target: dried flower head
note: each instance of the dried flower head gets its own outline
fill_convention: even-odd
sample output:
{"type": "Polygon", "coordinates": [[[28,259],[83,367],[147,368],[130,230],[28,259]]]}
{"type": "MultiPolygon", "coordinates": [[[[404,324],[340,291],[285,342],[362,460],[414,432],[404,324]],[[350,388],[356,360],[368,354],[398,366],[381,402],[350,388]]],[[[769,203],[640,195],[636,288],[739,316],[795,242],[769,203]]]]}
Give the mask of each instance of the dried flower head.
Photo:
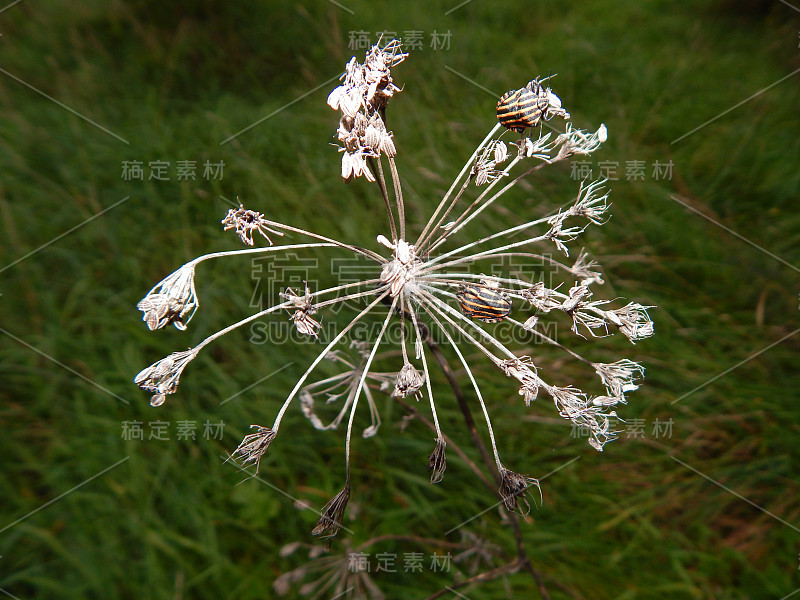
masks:
{"type": "Polygon", "coordinates": [[[264,427],[254,424],[249,427],[255,428],[257,432],[246,435],[230,457],[239,460],[244,464],[255,464],[257,473],[261,459],[267,451],[270,445],[276,436],[276,432],[268,427],[264,427]]]}
{"type": "Polygon", "coordinates": [[[551,397],[559,415],[590,432],[588,443],[599,451],[617,435],[611,424],[619,418],[610,408],[625,402],[625,395],[635,390],[645,370],[626,358],[610,364],[589,360],[546,334],[549,319],[562,315],[573,322],[568,337],[589,332],[591,340],[619,331],[633,342],[654,334],[646,306],[633,302],[614,309],[615,300],[599,299],[600,267],[581,249],[575,261],[563,262],[552,250],[569,257],[570,246],[588,228],[605,224],[610,205],[603,181],[585,181],[563,209],[539,216],[525,216],[515,224],[476,238],[463,237],[479,219],[483,227],[495,222],[502,196],[540,169],[574,156],[593,153],[608,137],[604,124],[594,133],[579,130],[569,121],[560,135],[545,134],[536,125],[553,117],[570,118],[558,95],[538,78],[500,98],[497,115],[500,119],[477,146],[424,225],[410,233],[392,133],[386,127],[386,105],[399,90],[390,71],[407,57],[397,40],[370,48],[362,65],[354,58],[348,62],[341,84],[328,96],[328,104],[340,113],[337,137],[342,155],[342,177],[347,181],[359,177],[373,183],[387,214],[387,227],[372,249],[271,220],[241,206],[222,221],[252,246],[252,233],[283,235],[284,231],[308,238],[309,242],[209,254],[195,259],[156,287],[140,305],[150,328],[173,324],[182,329],[198,305],[193,286],[194,265],[202,260],[259,252],[282,252],[306,248],[335,248],[370,262],[369,272],[362,279],[312,291],[306,283],[302,295],[289,288],[272,305],[216,332],[185,353],[176,353],[138,374],[136,384],[155,393],[154,404],[175,391],[182,369],[203,347],[244,324],[287,310],[296,329],[320,344],[319,352],[277,409],[274,423],[246,436],[233,455],[244,463],[257,465],[278,433],[289,406],[299,397],[302,411],[316,429],[333,429],[346,422],[344,452],[345,488],[327,504],[313,534],[336,535],[350,494],[350,460],[357,413],[367,405],[371,420],[362,437],[376,435],[381,421],[374,395],[381,389],[399,399],[412,395],[427,399],[437,444],[428,459],[434,483],[442,478],[445,468],[445,437],[438,417],[428,358],[433,353],[441,361],[440,341],[458,360],[459,379],[473,389],[501,480],[500,494],[507,509],[529,510],[527,491],[539,481],[504,468],[486,401],[471,368],[476,356],[483,357],[518,384],[518,392],[530,407],[542,391],[551,397]],[[549,371],[510,346],[518,336],[562,351],[600,381],[603,394],[592,395],[574,385],[556,385],[557,371],[549,371]],[[311,317],[355,301],[360,312],[329,339],[320,340],[320,322],[311,317]],[[498,275],[497,263],[508,259],[547,267],[531,278],[520,274],[498,275]],[[315,380],[314,372],[323,361],[333,362],[342,372],[315,380]],[[386,331],[399,320],[399,351],[377,352],[392,343],[386,331]],[[337,413],[327,424],[316,411],[335,404],[337,413]],[[506,142],[504,126],[521,134],[515,142],[506,142]],[[383,372],[373,367],[389,360],[397,361],[383,372]],[[357,329],[371,332],[365,338],[353,343],[357,329]]]}
{"type": "Polygon", "coordinates": [[[520,295],[532,305],[542,312],[547,313],[554,309],[562,308],[563,303],[556,295],[556,290],[548,289],[543,282],[538,282],[529,288],[520,291],[520,295]]]}
{"type": "Polygon", "coordinates": [[[611,364],[595,363],[593,365],[608,393],[611,397],[618,398],[624,398],[624,394],[630,392],[637,390],[639,386],[635,382],[636,380],[644,377],[644,367],[637,363],[628,359],[622,359],[611,364]]]}
{"type": "Polygon", "coordinates": [[[446,444],[445,440],[441,438],[436,438],[436,444],[434,449],[428,458],[428,470],[431,471],[431,483],[439,483],[443,478],[446,467],[446,455],[445,457],[446,444]]]}
{"type": "Polygon", "coordinates": [[[143,318],[150,330],[160,329],[172,324],[179,330],[185,330],[188,323],[199,305],[194,286],[195,264],[189,263],[167,277],[160,282],[137,304],[137,308],[143,312],[143,318]]]}
{"type": "Polygon", "coordinates": [[[596,261],[590,259],[588,253],[583,250],[581,250],[572,267],[572,272],[580,281],[582,285],[589,286],[593,284],[602,285],[604,282],[599,271],[592,270],[597,266],[596,261]]]}
{"type": "Polygon", "coordinates": [[[197,349],[173,353],[141,371],[137,375],[133,382],[143,390],[154,393],[151,399],[151,406],[160,406],[164,403],[166,395],[175,393],[183,370],[186,366],[197,354],[197,349]]]}
{"type": "Polygon", "coordinates": [[[392,260],[385,263],[381,271],[380,278],[381,283],[389,285],[390,297],[396,297],[404,290],[407,285],[415,280],[419,267],[423,264],[416,254],[414,246],[401,239],[390,242],[384,235],[378,235],[377,241],[386,247],[393,250],[392,260]]]}
{"type": "Polygon", "coordinates": [[[393,395],[404,398],[410,395],[420,395],[420,391],[425,383],[425,379],[422,373],[415,368],[411,363],[406,363],[397,375],[395,383],[393,395]]]}
{"type": "Polygon", "coordinates": [[[367,162],[382,155],[392,158],[397,154],[391,132],[387,131],[382,115],[390,98],[401,89],[393,84],[390,69],[404,60],[407,54],[400,52],[400,42],[393,40],[383,47],[376,45],[368,53],[362,66],[354,58],[349,62],[342,77],[344,83],[332,91],[328,98],[328,105],[335,110],[340,110],[342,114],[337,132],[337,138],[342,145],[339,150],[343,153],[341,173],[345,183],[362,176],[368,181],[375,182],[375,177],[367,162]]]}
{"type": "Polygon", "coordinates": [[[281,296],[289,302],[294,310],[290,318],[294,323],[297,329],[301,334],[318,337],[318,331],[321,326],[321,324],[310,316],[316,312],[313,302],[313,297],[307,283],[304,281],[305,292],[303,296],[298,295],[292,288],[288,288],[281,296]]]}
{"type": "Polygon", "coordinates": [[[330,352],[324,358],[345,367],[345,371],[339,374],[305,386],[300,392],[301,409],[304,415],[317,430],[336,429],[351,409],[357,394],[363,393],[370,407],[371,424],[363,431],[362,436],[368,438],[376,434],[381,424],[381,420],[369,383],[382,389],[394,379],[392,373],[368,372],[364,368],[369,358],[369,349],[361,342],[355,340],[349,345],[357,351],[357,360],[353,360],[342,352],[330,352]],[[342,406],[337,415],[329,424],[325,425],[316,412],[315,399],[325,396],[325,405],[333,404],[344,398],[342,406]]]}
{"type": "Polygon", "coordinates": [[[564,158],[577,154],[590,154],[600,147],[607,139],[608,133],[606,126],[602,124],[595,133],[588,133],[579,129],[575,129],[568,123],[566,132],[557,138],[556,144],[560,146],[559,157],[564,158]]]}
{"type": "Polygon", "coordinates": [[[539,389],[542,383],[537,374],[535,365],[530,357],[526,356],[501,361],[498,365],[505,374],[510,377],[516,378],[520,383],[519,395],[523,396],[526,406],[530,406],[531,403],[537,399],[539,389]]]}
{"type": "Polygon", "coordinates": [[[475,178],[475,185],[482,186],[500,177],[509,175],[506,172],[497,168],[508,158],[508,152],[506,144],[499,140],[493,145],[487,145],[472,167],[472,171],[475,178]]]}
{"type": "Polygon", "coordinates": [[[342,490],[335,496],[323,507],[319,521],[312,531],[312,535],[319,535],[325,538],[329,538],[335,536],[342,526],[342,520],[350,495],[350,484],[348,481],[342,490]]]}
{"type": "Polygon", "coordinates": [[[632,342],[652,336],[654,332],[654,328],[653,323],[646,310],[653,306],[643,306],[637,303],[630,303],[622,308],[605,312],[606,317],[608,321],[617,326],[622,334],[624,335],[632,342]]]}
{"type": "Polygon", "coordinates": [[[259,233],[272,245],[274,244],[267,234],[267,232],[279,236],[284,236],[283,232],[281,232],[268,226],[269,222],[264,218],[263,214],[255,211],[245,209],[241,203],[238,209],[230,209],[221,222],[224,226],[223,230],[234,229],[244,243],[250,246],[254,246],[254,241],[252,235],[255,230],[259,233]]]}
{"type": "Polygon", "coordinates": [[[541,496],[541,490],[539,482],[537,479],[516,473],[502,466],[499,471],[501,482],[499,493],[504,505],[508,510],[518,512],[524,516],[528,515],[531,507],[527,499],[528,492],[533,485],[538,489],[541,496]]]}

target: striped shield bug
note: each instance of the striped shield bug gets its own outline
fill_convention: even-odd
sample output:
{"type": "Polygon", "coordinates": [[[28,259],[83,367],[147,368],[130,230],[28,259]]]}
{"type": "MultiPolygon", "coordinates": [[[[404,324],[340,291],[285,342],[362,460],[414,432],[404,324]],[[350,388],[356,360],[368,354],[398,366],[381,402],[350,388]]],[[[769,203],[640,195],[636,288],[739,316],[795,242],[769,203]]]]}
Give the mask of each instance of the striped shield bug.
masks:
{"type": "Polygon", "coordinates": [[[463,313],[468,317],[481,320],[486,323],[496,323],[505,319],[511,311],[512,303],[506,294],[490,287],[474,285],[462,285],[456,296],[460,303],[463,313]]]}
{"type": "Polygon", "coordinates": [[[506,128],[516,132],[522,132],[527,128],[536,126],[542,118],[546,104],[542,105],[541,98],[526,87],[518,90],[512,90],[504,94],[498,102],[496,111],[499,122],[506,128]]]}
{"type": "Polygon", "coordinates": [[[533,127],[539,124],[542,119],[547,120],[557,115],[569,119],[569,114],[561,108],[561,101],[549,88],[543,88],[538,79],[534,79],[521,89],[509,91],[502,96],[498,102],[496,110],[498,120],[506,128],[516,132],[523,132],[526,128],[533,127]]]}

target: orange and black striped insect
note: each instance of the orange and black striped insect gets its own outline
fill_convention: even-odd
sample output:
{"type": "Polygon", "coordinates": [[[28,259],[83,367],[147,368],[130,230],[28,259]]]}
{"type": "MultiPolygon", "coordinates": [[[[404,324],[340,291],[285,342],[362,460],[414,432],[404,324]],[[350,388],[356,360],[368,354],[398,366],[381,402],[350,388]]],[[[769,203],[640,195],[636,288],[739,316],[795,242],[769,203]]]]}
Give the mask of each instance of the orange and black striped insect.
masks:
{"type": "Polygon", "coordinates": [[[522,132],[527,128],[536,126],[545,117],[549,105],[547,93],[537,81],[533,80],[527,86],[517,90],[511,90],[504,94],[498,102],[496,110],[498,120],[505,127],[516,132],[522,132]]]}
{"type": "Polygon", "coordinates": [[[474,285],[463,285],[456,296],[460,303],[463,313],[468,317],[480,320],[487,323],[496,323],[505,319],[511,311],[512,301],[503,293],[491,288],[474,285]]]}

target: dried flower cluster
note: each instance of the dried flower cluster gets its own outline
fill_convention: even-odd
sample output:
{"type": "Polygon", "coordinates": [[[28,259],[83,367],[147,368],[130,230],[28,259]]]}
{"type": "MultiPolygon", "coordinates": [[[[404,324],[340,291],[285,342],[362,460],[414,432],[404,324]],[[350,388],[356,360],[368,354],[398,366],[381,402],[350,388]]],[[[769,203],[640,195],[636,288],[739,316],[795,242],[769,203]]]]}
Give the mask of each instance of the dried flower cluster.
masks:
{"type": "Polygon", "coordinates": [[[392,41],[384,47],[375,46],[368,52],[364,65],[359,64],[354,57],[347,65],[342,84],[333,90],[328,98],[328,105],[335,110],[341,110],[341,115],[337,136],[342,145],[342,176],[347,183],[353,178],[363,176],[369,181],[375,181],[375,177],[367,165],[367,159],[384,155],[394,157],[396,152],[391,132],[386,131],[384,115],[385,108],[392,96],[401,90],[392,81],[390,69],[404,60],[407,54],[400,52],[400,41],[392,41]]]}
{"type": "Polygon", "coordinates": [[[287,394],[270,427],[255,425],[232,455],[244,463],[257,465],[280,431],[283,416],[297,396],[303,413],[316,429],[334,429],[346,420],[345,481],[342,489],[322,510],[314,535],[333,536],[338,532],[351,491],[350,460],[354,418],[362,398],[366,398],[372,421],[362,437],[374,436],[381,424],[374,395],[382,390],[398,398],[426,398],[437,437],[428,461],[432,482],[441,481],[446,469],[446,445],[436,411],[426,348],[433,332],[453,350],[476,396],[500,478],[498,496],[508,510],[529,511],[528,494],[538,481],[503,466],[484,397],[467,358],[479,353],[517,385],[526,407],[543,395],[549,396],[561,416],[588,431],[590,444],[598,450],[615,438],[616,405],[623,404],[645,372],[642,366],[626,358],[610,364],[589,361],[546,334],[543,320],[562,313],[573,335],[597,337],[619,331],[633,343],[654,334],[647,307],[634,302],[615,309],[610,300],[593,300],[596,287],[603,284],[598,265],[582,251],[569,262],[569,246],[588,226],[604,224],[610,204],[602,181],[584,182],[571,202],[552,214],[534,218],[477,239],[455,242],[478,219],[483,219],[506,192],[544,166],[595,150],[608,138],[605,125],[590,133],[575,128],[568,121],[562,134],[553,136],[532,125],[552,117],[569,118],[554,91],[535,80],[522,89],[533,95],[538,114],[532,122],[513,121],[518,138],[512,141],[498,122],[477,147],[420,232],[409,236],[392,132],[386,130],[385,112],[388,102],[401,91],[392,81],[391,69],[405,59],[399,41],[371,48],[363,65],[351,59],[340,84],[328,97],[328,105],[341,112],[337,134],[342,155],[342,177],[346,182],[360,177],[375,183],[387,210],[388,230],[371,249],[273,221],[242,206],[229,212],[222,224],[235,231],[246,245],[253,245],[253,231],[267,239],[270,247],[209,254],[190,262],[156,286],[138,305],[151,330],[172,324],[183,330],[198,306],[193,280],[196,265],[203,260],[246,253],[327,247],[343,248],[374,263],[374,276],[358,282],[314,291],[306,283],[301,294],[290,288],[273,305],[219,331],[188,351],[175,353],[142,371],[134,381],[153,395],[154,406],[176,391],[182,371],[204,346],[241,325],[286,310],[298,331],[322,344],[318,355],[287,394]],[[498,321],[535,341],[553,345],[597,375],[602,393],[592,395],[568,383],[559,385],[530,356],[519,356],[494,333],[498,321]],[[317,316],[353,299],[367,300],[357,316],[326,341],[317,316]],[[376,372],[373,367],[391,321],[399,321],[401,363],[395,373],[376,372]],[[497,261],[508,259],[548,267],[559,282],[527,279],[519,274],[485,275],[497,261]],[[376,312],[382,316],[380,328],[372,340],[352,342],[352,328],[376,312]],[[316,412],[316,401],[342,404],[337,416],[326,425],[316,412]],[[304,244],[273,245],[267,234],[281,236],[288,231],[312,240],[304,244]],[[311,375],[325,359],[342,370],[339,374],[313,382],[311,375]],[[389,192],[383,164],[388,164],[394,194],[389,192]],[[344,350],[355,349],[355,358],[344,350]]]}
{"type": "Polygon", "coordinates": [[[230,209],[226,216],[221,222],[224,226],[225,231],[232,229],[239,235],[242,242],[250,246],[254,246],[254,241],[252,236],[254,231],[260,234],[272,245],[274,244],[267,234],[267,232],[283,237],[284,233],[268,227],[262,213],[245,209],[241,203],[238,209],[230,209]]]}

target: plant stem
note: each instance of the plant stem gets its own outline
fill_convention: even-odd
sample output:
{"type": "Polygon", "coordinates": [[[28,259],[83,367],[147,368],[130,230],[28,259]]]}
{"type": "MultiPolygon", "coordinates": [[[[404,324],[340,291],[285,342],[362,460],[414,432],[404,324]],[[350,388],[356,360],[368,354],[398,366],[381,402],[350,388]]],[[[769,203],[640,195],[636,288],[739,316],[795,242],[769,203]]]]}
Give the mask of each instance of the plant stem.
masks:
{"type": "MultiPolygon", "coordinates": [[[[430,596],[425,600],[432,600],[448,594],[451,590],[471,584],[494,580],[506,574],[511,574],[523,569],[530,573],[535,582],[543,600],[551,600],[541,575],[532,565],[525,548],[524,541],[518,515],[512,512],[507,512],[508,522],[514,532],[517,550],[517,556],[515,560],[490,571],[485,572],[447,587],[430,596]]],[[[429,328],[423,323],[417,321],[422,335],[428,347],[445,375],[456,398],[473,441],[483,460],[499,487],[501,482],[500,476],[490,455],[477,430],[471,411],[453,370],[440,348],[430,334],[429,328]]],[[[493,493],[497,493],[497,489],[493,488],[485,477],[481,477],[482,481],[493,493]]]]}

